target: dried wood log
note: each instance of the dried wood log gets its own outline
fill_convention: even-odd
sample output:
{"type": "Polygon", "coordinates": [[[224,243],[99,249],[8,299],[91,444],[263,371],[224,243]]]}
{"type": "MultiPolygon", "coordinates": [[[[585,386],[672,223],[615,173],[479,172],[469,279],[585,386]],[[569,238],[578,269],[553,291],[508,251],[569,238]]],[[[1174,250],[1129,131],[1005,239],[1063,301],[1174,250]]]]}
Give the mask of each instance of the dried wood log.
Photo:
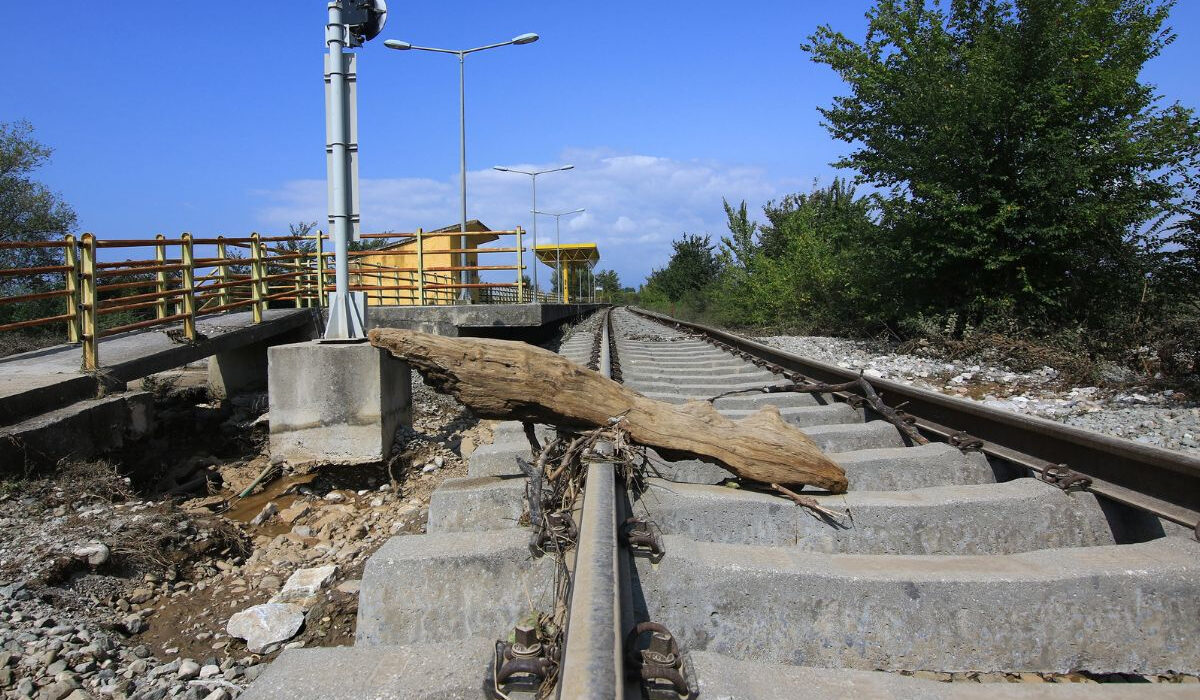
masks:
{"type": "Polygon", "coordinates": [[[693,458],[719,464],[739,476],[768,484],[812,485],[838,494],[847,490],[846,474],[801,431],[783,421],[776,407],[768,407],[737,421],[722,416],[708,403],[699,400],[680,405],[657,402],[549,351],[519,342],[471,338],[452,338],[399,329],[374,329],[368,334],[371,342],[414,366],[436,390],[451,394],[481,417],[553,424],[566,427],[587,428],[608,425],[613,418],[622,417],[632,439],[672,460],[693,458]]]}

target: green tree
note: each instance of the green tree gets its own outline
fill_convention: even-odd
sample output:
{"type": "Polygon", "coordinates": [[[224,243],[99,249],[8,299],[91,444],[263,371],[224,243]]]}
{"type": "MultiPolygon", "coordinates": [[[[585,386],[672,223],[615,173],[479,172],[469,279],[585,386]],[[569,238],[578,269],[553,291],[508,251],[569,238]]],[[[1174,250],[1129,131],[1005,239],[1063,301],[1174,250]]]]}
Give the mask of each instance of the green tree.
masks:
{"type": "MultiPolygon", "coordinates": [[[[76,213],[57,195],[30,175],[49,160],[53,150],[34,139],[32,126],[27,120],[9,123],[0,122],[0,242],[41,242],[72,232],[76,225],[76,213]]],[[[0,250],[0,263],[7,267],[20,267],[50,264],[61,255],[52,249],[0,250]]]]}
{"type": "Polygon", "coordinates": [[[721,238],[720,250],[727,267],[737,267],[744,271],[749,271],[757,249],[756,234],[758,230],[758,225],[749,219],[746,202],[742,201],[736,210],[726,200],[722,199],[723,205],[727,218],[730,236],[721,238]]]}
{"type": "MultiPolygon", "coordinates": [[[[724,266],[714,301],[716,320],[728,324],[783,325],[815,331],[845,330],[845,326],[870,315],[865,305],[870,269],[858,262],[876,235],[877,195],[858,196],[854,186],[837,177],[828,187],[815,187],[811,192],[789,195],[766,204],[762,210],[767,222],[758,228],[759,240],[737,256],[746,262],[724,266]]],[[[747,218],[744,206],[736,210],[725,206],[733,239],[746,240],[747,218]]],[[[725,247],[726,256],[733,258],[728,242],[725,247]]]]}
{"type": "Polygon", "coordinates": [[[595,279],[598,297],[608,300],[613,300],[617,294],[621,292],[620,282],[619,277],[617,272],[613,270],[602,270],[595,273],[595,279]]]}
{"type": "Polygon", "coordinates": [[[673,253],[666,267],[653,271],[647,281],[647,287],[662,294],[671,302],[677,302],[686,299],[703,308],[702,291],[715,281],[720,270],[720,262],[708,235],[703,236],[684,234],[672,243],[673,253]]]}
{"type": "MultiPolygon", "coordinates": [[[[57,195],[32,177],[32,173],[47,162],[53,151],[33,138],[33,127],[26,121],[0,123],[0,241],[37,243],[54,240],[75,229],[76,213],[57,195]]],[[[63,264],[63,249],[52,248],[0,249],[0,267],[7,268],[51,266],[63,264]]],[[[13,296],[50,291],[63,288],[61,273],[0,277],[0,296],[13,296]]],[[[47,317],[63,313],[62,299],[44,299],[21,303],[0,305],[0,324],[47,317]]],[[[0,345],[0,353],[7,354],[42,346],[62,336],[59,327],[42,327],[9,333],[0,345]]]]}
{"type": "Polygon", "coordinates": [[[1175,38],[1165,23],[1174,0],[955,0],[945,4],[911,0],[879,0],[869,13],[866,39],[858,43],[823,25],[804,46],[816,62],[830,65],[851,89],[821,111],[831,135],[856,146],[837,166],[857,169],[863,180],[893,191],[884,213],[882,234],[870,246],[881,274],[879,296],[896,316],[927,310],[960,310],[970,317],[1010,313],[1031,321],[1101,323],[1097,311],[1109,316],[1138,297],[1147,267],[1144,229],[1179,192],[1178,165],[1196,151],[1200,131],[1191,111],[1176,103],[1163,106],[1153,86],[1139,81],[1140,69],[1175,38]]]}

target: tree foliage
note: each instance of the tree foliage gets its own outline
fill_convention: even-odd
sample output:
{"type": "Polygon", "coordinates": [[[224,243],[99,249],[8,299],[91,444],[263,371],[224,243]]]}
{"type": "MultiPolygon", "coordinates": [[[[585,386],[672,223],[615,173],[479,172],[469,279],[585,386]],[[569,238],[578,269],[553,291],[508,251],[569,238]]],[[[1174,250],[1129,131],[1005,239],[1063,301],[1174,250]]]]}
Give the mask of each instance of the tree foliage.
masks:
{"type": "MultiPolygon", "coordinates": [[[[13,242],[42,242],[73,231],[76,225],[76,215],[70,207],[44,185],[32,178],[32,173],[49,161],[52,150],[34,139],[32,125],[24,120],[10,123],[0,122],[0,241],[13,242]]],[[[8,267],[19,267],[51,264],[56,252],[50,249],[0,251],[0,263],[8,267]]]]}
{"type": "Polygon", "coordinates": [[[666,267],[654,270],[648,278],[646,285],[652,295],[660,295],[672,302],[678,302],[686,297],[697,300],[702,296],[702,292],[715,281],[721,266],[710,236],[685,235],[673,242],[673,252],[666,267]]]}
{"type": "Polygon", "coordinates": [[[622,292],[618,273],[614,270],[600,270],[595,273],[595,280],[597,291],[597,296],[601,299],[608,301],[613,300],[622,292]]]}
{"type": "Polygon", "coordinates": [[[1200,142],[1193,113],[1177,104],[1163,105],[1153,86],[1138,80],[1142,67],[1175,38],[1165,24],[1173,0],[954,0],[944,5],[916,0],[879,0],[868,14],[868,36],[859,43],[825,25],[812,35],[806,47],[816,62],[828,64],[851,89],[821,111],[831,135],[856,147],[835,165],[856,169],[864,181],[892,192],[884,211],[884,233],[872,245],[886,274],[877,280],[894,316],[929,310],[955,309],[978,318],[1005,312],[1032,321],[1089,323],[1097,298],[1119,303],[1135,300],[1146,270],[1144,229],[1179,193],[1178,171],[1200,142]]]}
{"type": "MultiPolygon", "coordinates": [[[[34,139],[32,125],[25,121],[0,124],[0,241],[37,243],[57,239],[75,229],[76,214],[61,198],[31,176],[48,161],[52,150],[34,139]]],[[[63,264],[63,249],[51,248],[0,249],[0,266],[7,268],[50,266],[63,264]]],[[[61,274],[0,276],[0,296],[14,296],[62,289],[61,274]]],[[[62,314],[62,299],[42,299],[31,301],[0,305],[0,324],[16,322],[62,314]]],[[[46,343],[40,337],[58,337],[47,329],[34,329],[23,332],[8,333],[0,347],[2,354],[22,351],[46,343]]]]}
{"type": "Polygon", "coordinates": [[[850,317],[863,313],[862,253],[877,227],[874,220],[879,202],[875,195],[859,196],[854,186],[837,177],[830,185],[769,202],[763,208],[766,224],[750,223],[745,203],[736,208],[724,203],[731,237],[722,239],[723,264],[712,302],[719,321],[763,325],[785,324],[829,331],[844,329],[850,317]]]}

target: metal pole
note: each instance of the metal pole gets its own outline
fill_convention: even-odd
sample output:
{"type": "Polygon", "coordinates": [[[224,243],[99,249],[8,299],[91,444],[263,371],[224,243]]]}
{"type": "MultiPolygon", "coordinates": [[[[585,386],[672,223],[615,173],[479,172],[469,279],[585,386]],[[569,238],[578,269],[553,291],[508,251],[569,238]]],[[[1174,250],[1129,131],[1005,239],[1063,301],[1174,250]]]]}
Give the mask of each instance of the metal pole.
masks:
{"type": "MultiPolygon", "coordinates": [[[[168,282],[167,279],[167,273],[162,270],[156,271],[156,279],[155,292],[159,295],[155,302],[156,318],[160,319],[167,316],[167,304],[166,295],[168,282]]],[[[164,266],[166,263],[165,236],[162,234],[157,234],[155,238],[156,242],[155,247],[155,259],[158,266],[164,266]]]]}
{"type": "Polygon", "coordinates": [[[524,299],[523,268],[523,230],[518,226],[516,230],[517,256],[516,267],[517,303],[523,303],[524,299]]]}
{"type": "Polygon", "coordinates": [[[349,291],[348,246],[350,236],[349,157],[348,149],[346,69],[343,52],[345,45],[347,28],[343,25],[341,0],[334,0],[328,4],[329,17],[326,32],[326,41],[329,49],[330,99],[329,119],[333,138],[330,144],[332,163],[328,174],[333,195],[332,218],[335,248],[335,293],[331,304],[325,339],[347,339],[364,337],[363,321],[349,291]]]}
{"type": "MultiPolygon", "coordinates": [[[[231,302],[230,295],[230,288],[226,285],[230,279],[230,272],[228,264],[220,263],[217,269],[217,276],[218,284],[222,285],[218,293],[218,305],[225,306],[231,302]]],[[[228,252],[223,236],[218,236],[217,251],[217,258],[222,261],[227,258],[228,252]]]]}
{"type": "Polygon", "coordinates": [[[72,268],[64,274],[65,288],[68,293],[66,300],[66,314],[71,317],[67,325],[69,343],[77,343],[81,342],[82,330],[80,319],[80,286],[79,281],[80,266],[76,239],[74,235],[68,234],[64,237],[64,265],[72,268]]]}
{"type": "Polygon", "coordinates": [[[533,245],[533,271],[534,303],[540,303],[538,275],[539,260],[537,252],[537,230],[536,179],[537,173],[531,173],[532,189],[533,245]]]}
{"type": "MultiPolygon", "coordinates": [[[[459,249],[464,250],[468,247],[467,235],[467,187],[465,121],[465,52],[457,52],[460,65],[460,187],[461,209],[460,231],[461,235],[459,249]]],[[[459,284],[465,284],[469,282],[468,271],[460,270],[458,276],[459,284]]],[[[458,256],[460,267],[467,267],[467,254],[461,252],[458,256]]],[[[463,297],[469,295],[469,291],[463,288],[458,296],[463,297]]]]}
{"type": "Polygon", "coordinates": [[[263,274],[260,238],[259,233],[252,233],[250,246],[251,258],[250,269],[251,273],[250,288],[253,323],[260,323],[263,319],[264,298],[265,294],[262,280],[263,274]]]}
{"type": "Polygon", "coordinates": [[[326,306],[327,302],[325,290],[327,280],[326,265],[324,251],[323,247],[324,241],[327,237],[318,229],[315,238],[317,278],[317,307],[320,308],[326,306]]]}
{"type": "Polygon", "coordinates": [[[426,305],[425,274],[424,267],[423,232],[423,228],[418,228],[416,232],[417,260],[417,274],[418,296],[419,304],[422,306],[426,305]]]}
{"type": "Polygon", "coordinates": [[[196,337],[196,311],[194,291],[195,287],[195,263],[192,237],[190,233],[183,233],[181,237],[183,241],[181,245],[181,262],[183,266],[181,285],[184,292],[182,299],[183,313],[185,317],[183,321],[183,331],[186,338],[193,341],[196,337]]]}
{"type": "MultiPolygon", "coordinates": [[[[566,279],[563,273],[562,267],[561,252],[560,223],[561,214],[555,214],[556,226],[556,270],[559,277],[564,280],[566,279]]],[[[563,290],[563,300],[565,304],[567,297],[565,286],[563,290]]]]}
{"type": "Polygon", "coordinates": [[[93,234],[85,233],[81,239],[81,258],[80,289],[82,316],[81,321],[83,358],[82,369],[86,372],[98,370],[98,346],[99,342],[98,313],[98,297],[96,273],[96,240],[93,234]]]}

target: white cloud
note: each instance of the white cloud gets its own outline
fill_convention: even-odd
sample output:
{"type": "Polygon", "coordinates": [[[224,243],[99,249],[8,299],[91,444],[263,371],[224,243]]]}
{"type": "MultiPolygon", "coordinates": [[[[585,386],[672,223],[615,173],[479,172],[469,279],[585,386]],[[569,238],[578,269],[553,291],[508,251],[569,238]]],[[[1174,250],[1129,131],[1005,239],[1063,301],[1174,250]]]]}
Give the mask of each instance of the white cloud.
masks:
{"type": "MultiPolygon", "coordinates": [[[[538,176],[538,209],[553,211],[587,208],[585,214],[562,219],[562,242],[596,242],[602,255],[600,267],[616,269],[625,285],[638,285],[653,268],[664,265],[671,251],[670,242],[683,233],[712,234],[714,242],[727,231],[721,201],[723,197],[734,203],[745,199],[755,211],[766,201],[789,191],[796,183],[771,179],[761,167],[696,160],[684,161],[647,155],[620,155],[604,149],[570,149],[559,163],[509,164],[522,170],[539,169],[573,162],[575,170],[538,176]]],[[[418,227],[435,228],[455,223],[459,216],[459,192],[456,172],[441,180],[426,178],[369,179],[362,181],[360,197],[365,231],[411,231],[418,227]]],[[[489,170],[468,172],[468,213],[494,229],[532,228],[530,179],[526,176],[489,170]]],[[[326,191],[324,180],[296,180],[283,183],[278,189],[258,193],[263,200],[259,213],[260,223],[280,230],[293,221],[325,221],[326,191]]],[[[554,218],[538,217],[539,244],[554,242],[554,218]]]]}

